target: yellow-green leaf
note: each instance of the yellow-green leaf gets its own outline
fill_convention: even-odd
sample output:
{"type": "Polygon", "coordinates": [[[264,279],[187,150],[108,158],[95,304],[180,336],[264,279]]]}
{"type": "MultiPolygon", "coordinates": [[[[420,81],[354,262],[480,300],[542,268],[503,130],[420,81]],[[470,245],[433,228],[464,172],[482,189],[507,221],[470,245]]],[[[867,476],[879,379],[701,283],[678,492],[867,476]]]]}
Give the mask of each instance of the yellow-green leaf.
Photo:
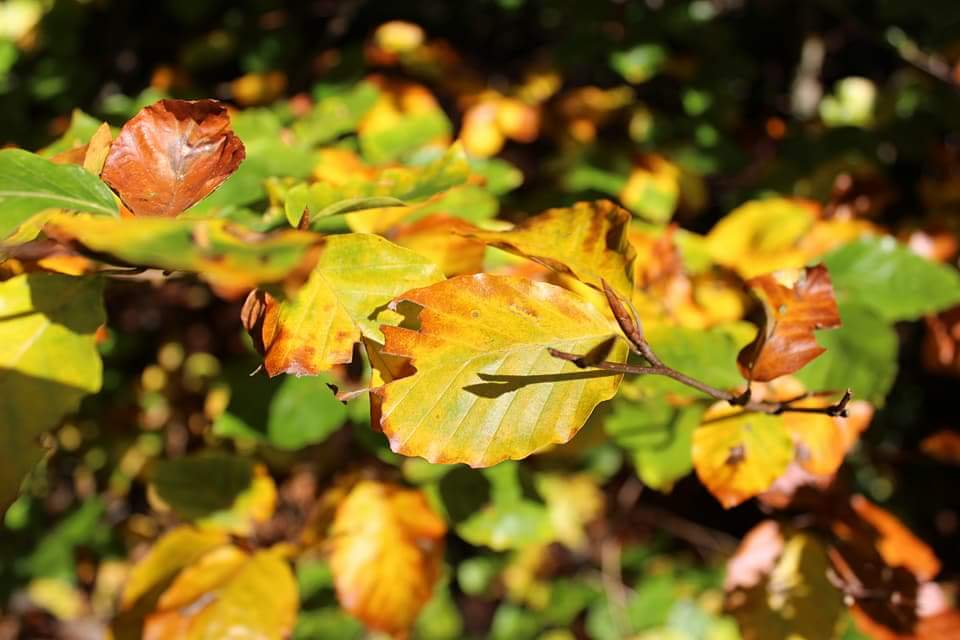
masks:
{"type": "Polygon", "coordinates": [[[705,416],[704,423],[694,432],[692,456],[694,467],[701,481],[726,508],[731,508],[764,491],[784,472],[794,456],[794,446],[780,416],[748,412],[716,404],[705,416]]]}
{"type": "Polygon", "coordinates": [[[271,376],[285,373],[313,375],[352,360],[353,346],[363,335],[383,340],[376,319],[377,312],[396,296],[405,291],[443,280],[443,275],[437,267],[420,255],[393,244],[381,237],[363,234],[346,234],[326,238],[314,268],[307,282],[292,298],[280,301],[266,294],[263,307],[247,324],[258,343],[262,340],[266,370],[271,376]]]}
{"type": "Polygon", "coordinates": [[[323,240],[318,234],[293,230],[262,234],[216,219],[203,220],[150,218],[115,219],[82,215],[61,215],[50,217],[44,229],[47,234],[62,242],[78,244],[85,249],[119,263],[177,271],[195,272],[212,284],[231,290],[243,290],[265,283],[279,283],[297,278],[313,257],[311,250],[323,240]]]}
{"type": "Polygon", "coordinates": [[[495,232],[479,230],[465,235],[496,247],[528,258],[558,272],[573,276],[600,290],[604,279],[616,290],[628,298],[632,297],[635,252],[626,236],[631,217],[629,212],[607,200],[592,202],[580,202],[569,208],[550,209],[506,231],[495,232]]]}
{"type": "Polygon", "coordinates": [[[100,390],[102,365],[95,343],[94,333],[104,320],[102,304],[102,284],[99,279],[35,273],[17,276],[0,284],[0,369],[0,461],[0,512],[14,499],[22,477],[42,455],[42,449],[35,443],[39,434],[57,425],[64,415],[75,410],[83,396],[100,390]]]}
{"type": "MultiPolygon", "coordinates": [[[[574,364],[550,356],[549,347],[583,354],[616,333],[616,326],[582,298],[560,287],[517,278],[479,275],[459,277],[404,294],[397,301],[408,301],[420,306],[420,330],[384,326],[386,353],[411,358],[417,373],[384,385],[377,390],[383,399],[381,426],[395,452],[423,457],[433,462],[463,462],[475,467],[489,466],[502,460],[523,458],[547,445],[568,441],[579,430],[597,404],[615,395],[622,376],[578,370],[574,364]]],[[[618,339],[608,358],[614,361],[624,361],[627,351],[625,343],[618,339]]]]}

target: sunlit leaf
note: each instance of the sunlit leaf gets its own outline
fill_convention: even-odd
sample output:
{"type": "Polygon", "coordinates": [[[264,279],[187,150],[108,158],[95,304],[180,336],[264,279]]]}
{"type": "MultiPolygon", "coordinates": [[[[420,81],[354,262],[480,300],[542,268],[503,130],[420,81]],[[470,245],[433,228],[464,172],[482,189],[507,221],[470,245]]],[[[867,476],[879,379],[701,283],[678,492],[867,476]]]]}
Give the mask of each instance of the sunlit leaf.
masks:
{"type": "Polygon", "coordinates": [[[105,256],[120,264],[150,267],[173,271],[195,272],[212,284],[231,290],[242,290],[262,284],[302,281],[317,247],[323,242],[319,235],[291,230],[267,234],[253,232],[223,220],[111,219],[103,217],[61,215],[50,217],[44,228],[45,233],[61,242],[78,245],[99,256],[105,256]]]}
{"type": "MultiPolygon", "coordinates": [[[[416,374],[388,383],[377,390],[384,402],[381,426],[395,452],[424,457],[433,462],[465,462],[473,466],[489,466],[502,460],[522,458],[549,444],[566,442],[577,432],[597,404],[613,396],[619,384],[620,376],[578,370],[573,364],[550,356],[548,346],[567,352],[585,353],[616,332],[611,322],[581,298],[559,287],[510,277],[482,275],[459,277],[407,293],[397,298],[420,306],[420,330],[384,326],[387,353],[411,358],[416,374]]],[[[623,362],[627,347],[618,340],[609,359],[623,362]]]]}
{"type": "Polygon", "coordinates": [[[815,331],[840,327],[841,319],[827,270],[821,265],[807,268],[791,286],[785,285],[776,273],[750,279],[749,283],[759,295],[762,302],[765,316],[757,338],[740,352],[737,360],[746,379],[763,382],[795,372],[826,350],[816,342],[815,331]]]}
{"type": "Polygon", "coordinates": [[[279,548],[248,553],[235,547],[222,546],[208,552],[184,569],[160,596],[157,609],[146,618],[143,633],[144,640],[159,640],[175,637],[191,640],[213,640],[227,637],[248,640],[287,637],[294,626],[298,605],[297,585],[289,567],[279,548]]]}
{"type": "Polygon", "coordinates": [[[497,232],[478,230],[467,236],[531,259],[553,270],[576,277],[598,289],[602,289],[601,281],[606,280],[615,290],[628,297],[632,295],[633,264],[635,253],[627,238],[626,232],[630,219],[629,213],[609,201],[583,202],[566,209],[552,209],[527,220],[510,230],[497,232]]]}
{"type": "Polygon", "coordinates": [[[823,257],[823,261],[829,269],[839,302],[868,308],[887,321],[909,320],[956,305],[960,300],[960,275],[955,268],[935,263],[919,256],[889,237],[864,239],[845,245],[823,257]]]}
{"type": "Polygon", "coordinates": [[[341,606],[372,629],[395,634],[407,631],[413,624],[422,607],[428,602],[439,574],[446,525],[432,510],[420,492],[382,483],[364,481],[354,487],[338,508],[331,530],[331,549],[330,562],[341,606]]]}
{"type": "Polygon", "coordinates": [[[266,371],[272,376],[284,373],[311,375],[352,360],[353,346],[363,335],[381,339],[375,314],[394,297],[407,290],[442,280],[443,276],[431,262],[378,236],[362,234],[346,234],[328,237],[324,240],[314,267],[305,285],[291,299],[279,300],[261,292],[253,292],[250,296],[263,296],[264,306],[252,325],[248,322],[248,329],[263,346],[266,371]]]}
{"type": "Polygon", "coordinates": [[[5,345],[0,351],[0,430],[4,463],[0,467],[0,512],[15,498],[22,477],[43,454],[36,440],[41,433],[56,426],[64,415],[76,410],[82,397],[101,390],[102,364],[95,342],[95,333],[104,320],[102,301],[102,282],[96,279],[47,274],[25,274],[0,282],[0,344],[5,345]]]}
{"type": "Polygon", "coordinates": [[[230,120],[225,106],[213,100],[184,101],[180,100],[162,100],[145,108],[125,124],[111,147],[101,174],[104,181],[117,191],[124,203],[137,216],[174,216],[184,211],[213,191],[236,170],[245,157],[244,143],[230,130],[230,120]]]}
{"type": "Polygon", "coordinates": [[[56,165],[38,156],[19,149],[0,149],[0,240],[6,238],[34,214],[47,209],[62,209],[80,211],[116,217],[118,213],[113,195],[104,183],[80,167],[71,165],[56,165]]]}
{"type": "Polygon", "coordinates": [[[694,431],[692,455],[694,467],[701,481],[726,508],[733,507],[766,490],[786,469],[795,454],[793,444],[780,416],[748,412],[718,404],[708,411],[702,424],[694,431]]]}

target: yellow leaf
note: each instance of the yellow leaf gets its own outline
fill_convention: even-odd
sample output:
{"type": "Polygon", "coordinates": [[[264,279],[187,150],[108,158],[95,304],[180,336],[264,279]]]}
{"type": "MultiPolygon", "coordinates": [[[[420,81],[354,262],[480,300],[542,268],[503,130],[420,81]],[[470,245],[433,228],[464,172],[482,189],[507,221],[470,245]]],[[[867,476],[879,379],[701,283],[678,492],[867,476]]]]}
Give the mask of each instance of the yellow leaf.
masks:
{"type": "Polygon", "coordinates": [[[814,202],[783,198],[771,198],[764,200],[751,201],[737,208],[717,223],[707,236],[707,244],[711,257],[718,263],[736,270],[746,279],[765,273],[782,269],[802,267],[808,258],[808,253],[797,248],[797,244],[816,222],[819,208],[814,202]]]}
{"type": "MultiPolygon", "coordinates": [[[[795,442],[798,462],[808,471],[816,475],[829,476],[836,472],[846,455],[859,438],[861,432],[867,428],[873,415],[873,409],[870,404],[862,401],[855,401],[848,405],[848,417],[833,417],[822,414],[804,413],[786,413],[782,415],[784,425],[795,442]]],[[[792,406],[817,408],[829,406],[836,400],[829,397],[813,397],[792,403],[792,406]]]]}
{"type": "MultiPolygon", "coordinates": [[[[520,278],[480,275],[459,277],[406,293],[398,299],[420,305],[420,330],[384,326],[386,353],[411,359],[417,373],[388,383],[376,390],[383,400],[383,415],[380,424],[395,452],[423,457],[433,462],[463,462],[475,467],[486,467],[507,459],[520,459],[548,445],[566,442],[579,430],[597,404],[614,396],[622,376],[577,369],[574,364],[552,357],[547,348],[584,354],[617,332],[617,328],[594,307],[571,292],[549,284],[532,282],[520,278]]],[[[607,359],[623,362],[627,353],[626,344],[618,338],[607,359]]]]}
{"type": "Polygon", "coordinates": [[[467,235],[490,245],[528,258],[557,272],[575,277],[601,291],[604,278],[614,289],[629,299],[632,295],[635,252],[627,237],[627,231],[631,216],[627,211],[607,200],[592,202],[580,202],[569,208],[551,209],[525,221],[510,230],[497,232],[479,230],[467,235]]]}
{"type": "Polygon", "coordinates": [[[333,522],[330,563],[339,600],[343,608],[373,629],[394,634],[402,634],[411,627],[420,611],[430,598],[440,570],[446,524],[429,506],[422,493],[378,482],[365,481],[356,485],[338,508],[333,522]]]}
{"type": "Polygon", "coordinates": [[[699,478],[725,508],[730,508],[766,490],[786,469],[794,455],[794,447],[780,416],[748,412],[719,403],[706,412],[702,425],[693,433],[692,459],[699,478]]]}
{"type": "Polygon", "coordinates": [[[161,597],[158,609],[147,617],[143,634],[144,640],[163,640],[174,637],[189,640],[220,640],[226,638],[241,640],[280,640],[289,636],[296,620],[298,605],[298,592],[295,579],[284,557],[283,549],[274,548],[249,555],[233,547],[224,547],[208,554],[182,572],[171,586],[161,597]]]}
{"type": "Polygon", "coordinates": [[[218,531],[201,531],[188,526],[183,526],[172,530],[162,537],[149,552],[133,569],[121,597],[121,608],[129,608],[150,591],[170,581],[180,570],[196,561],[211,550],[228,543],[229,539],[226,533],[218,531]]]}

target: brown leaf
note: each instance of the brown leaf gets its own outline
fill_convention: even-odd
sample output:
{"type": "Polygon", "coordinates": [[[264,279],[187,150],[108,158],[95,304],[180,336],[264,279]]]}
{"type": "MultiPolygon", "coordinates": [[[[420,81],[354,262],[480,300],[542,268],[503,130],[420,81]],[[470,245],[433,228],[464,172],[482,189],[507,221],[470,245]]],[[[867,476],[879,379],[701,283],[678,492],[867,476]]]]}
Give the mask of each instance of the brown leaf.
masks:
{"type": "Polygon", "coordinates": [[[960,433],[948,430],[941,430],[925,438],[920,445],[920,449],[929,456],[943,463],[947,464],[960,465],[960,433]]]}
{"type": "Polygon", "coordinates": [[[101,174],[104,181],[116,191],[125,205],[137,216],[176,216],[207,196],[235,171],[245,156],[244,145],[230,129],[230,120],[225,106],[215,100],[162,100],[143,109],[124,125],[111,147],[101,174]]]}
{"type": "Polygon", "coordinates": [[[738,357],[741,372],[748,380],[764,382],[795,372],[826,350],[815,341],[815,330],[837,328],[842,324],[829,275],[823,264],[805,268],[804,272],[791,288],[783,285],[776,274],[768,274],[751,279],[747,283],[756,290],[763,303],[765,318],[756,339],[742,350],[738,357]]]}

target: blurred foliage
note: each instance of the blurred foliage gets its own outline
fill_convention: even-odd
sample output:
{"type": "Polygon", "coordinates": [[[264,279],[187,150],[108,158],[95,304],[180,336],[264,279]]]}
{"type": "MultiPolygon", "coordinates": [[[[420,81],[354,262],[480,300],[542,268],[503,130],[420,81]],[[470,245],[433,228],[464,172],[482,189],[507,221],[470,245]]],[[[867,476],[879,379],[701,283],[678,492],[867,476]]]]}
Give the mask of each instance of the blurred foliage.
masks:
{"type": "Polygon", "coordinates": [[[952,0],[820,0],[804,3],[745,0],[505,0],[378,2],[358,0],[126,3],[109,0],[4,0],[0,7],[0,142],[0,169],[0,237],[17,246],[47,232],[85,255],[16,256],[0,264],[0,333],[5,345],[35,332],[29,352],[0,354],[4,490],[31,468],[0,527],[0,638],[220,637],[222,620],[236,620],[254,637],[361,638],[398,631],[390,620],[370,623],[396,605],[416,638],[734,640],[741,638],[915,637],[881,635],[874,622],[917,612],[874,611],[852,586],[871,562],[893,564],[909,588],[956,599],[960,577],[960,501],[948,488],[960,481],[956,390],[960,367],[960,138],[960,4],[952,0]],[[632,297],[651,345],[667,364],[723,389],[743,388],[736,361],[762,312],[744,282],[767,272],[823,262],[829,270],[844,326],[816,336],[827,352],[766,393],[850,390],[877,410],[865,431],[822,437],[814,423],[717,417],[702,394],[671,379],[639,376],[623,380],[618,397],[600,405],[571,442],[480,470],[394,454],[364,387],[390,383],[379,324],[401,325],[403,309],[385,303],[407,289],[478,271],[559,283],[594,302],[600,294],[583,284],[518,257],[563,246],[565,228],[539,237],[547,247],[481,245],[477,237],[521,240],[511,227],[542,211],[600,197],[615,199],[633,215],[623,231],[634,251],[632,297]],[[88,144],[104,121],[116,130],[146,105],[168,98],[224,100],[247,157],[221,187],[173,221],[119,218],[110,189],[88,172],[88,144]],[[349,267],[412,255],[435,269],[395,291],[371,275],[362,294],[323,282],[343,308],[376,299],[377,315],[345,314],[345,351],[314,377],[267,377],[241,321],[240,292],[262,285],[286,306],[302,260],[317,248],[294,228],[329,234],[346,246],[356,234],[379,234],[396,244],[381,253],[358,246],[336,258],[349,267]],[[91,273],[93,258],[160,268],[143,274],[106,273],[78,297],[64,295],[67,276],[91,273]],[[901,519],[925,544],[869,512],[832,503],[860,493],[901,519]],[[803,466],[826,438],[845,463],[823,478],[803,466]],[[765,458],[737,468],[702,443],[764,450],[765,458]],[[833,492],[781,511],[798,484],[829,483],[833,492]],[[395,581],[410,602],[385,604],[377,585],[395,581]],[[879,548],[859,549],[851,532],[866,523],[879,548]],[[364,537],[404,555],[370,559],[364,537]],[[196,249],[197,236],[228,255],[227,265],[196,249]],[[67,199],[91,216],[49,212],[67,199]],[[104,328],[98,300],[106,278],[104,328]]]}

